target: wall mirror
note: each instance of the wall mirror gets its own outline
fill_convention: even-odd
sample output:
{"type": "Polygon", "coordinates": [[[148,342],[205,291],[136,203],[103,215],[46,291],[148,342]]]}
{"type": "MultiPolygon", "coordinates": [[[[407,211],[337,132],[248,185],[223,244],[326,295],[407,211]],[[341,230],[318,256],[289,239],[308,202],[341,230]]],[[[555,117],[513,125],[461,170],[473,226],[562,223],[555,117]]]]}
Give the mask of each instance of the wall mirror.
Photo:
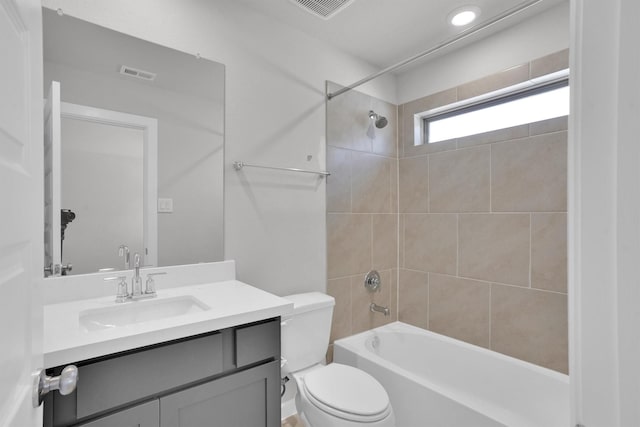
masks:
{"type": "Polygon", "coordinates": [[[166,266],[223,260],[224,65],[139,39],[43,8],[44,65],[45,119],[45,276],[94,273],[106,269],[124,269],[128,250],[132,267],[133,253],[139,253],[146,266],[166,266]]]}

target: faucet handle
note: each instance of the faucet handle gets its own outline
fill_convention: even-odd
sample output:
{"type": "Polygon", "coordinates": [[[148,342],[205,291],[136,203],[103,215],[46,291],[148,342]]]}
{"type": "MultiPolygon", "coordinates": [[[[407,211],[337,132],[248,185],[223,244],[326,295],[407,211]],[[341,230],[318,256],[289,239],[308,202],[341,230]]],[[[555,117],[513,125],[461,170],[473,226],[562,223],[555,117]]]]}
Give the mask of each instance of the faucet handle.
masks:
{"type": "Polygon", "coordinates": [[[102,279],[106,282],[112,281],[119,280],[117,287],[116,299],[115,302],[118,303],[122,303],[126,301],[129,296],[127,288],[126,276],[115,276],[113,277],[109,277],[102,279]]]}
{"type": "Polygon", "coordinates": [[[165,272],[157,272],[155,273],[151,273],[147,274],[147,278],[145,286],[145,294],[156,294],[155,285],[155,283],[153,277],[154,276],[168,274],[165,272]]]}

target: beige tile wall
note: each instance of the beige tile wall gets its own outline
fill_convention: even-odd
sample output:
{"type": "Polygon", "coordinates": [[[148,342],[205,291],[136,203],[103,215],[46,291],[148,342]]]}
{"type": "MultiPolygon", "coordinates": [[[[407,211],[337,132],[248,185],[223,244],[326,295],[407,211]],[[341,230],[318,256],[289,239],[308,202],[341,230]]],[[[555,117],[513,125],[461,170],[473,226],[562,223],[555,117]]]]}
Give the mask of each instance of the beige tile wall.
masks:
{"type": "MultiPolygon", "coordinates": [[[[331,334],[331,341],[376,327],[397,320],[398,197],[397,106],[371,97],[356,91],[350,91],[329,101],[327,105],[327,167],[331,174],[327,179],[327,207],[328,277],[327,292],[336,299],[331,334]],[[381,291],[371,294],[364,288],[364,276],[371,269],[379,270],[382,281],[381,291]],[[382,129],[375,128],[375,138],[368,136],[370,121],[368,115],[370,109],[388,119],[388,125],[382,129]],[[369,311],[370,302],[391,308],[391,317],[369,311]]],[[[329,83],[328,92],[335,91],[339,86],[329,83]]],[[[327,358],[332,358],[332,345],[327,358]]]]}
{"type": "Polygon", "coordinates": [[[567,67],[568,55],[563,51],[504,72],[399,106],[400,135],[399,164],[399,320],[563,372],[568,370],[566,205],[567,201],[567,118],[554,119],[425,146],[414,146],[413,115],[431,108],[485,93],[567,67]]]}
{"type": "MultiPolygon", "coordinates": [[[[403,104],[397,107],[353,90],[327,102],[327,166],[332,175],[327,179],[328,293],[336,298],[331,341],[389,322],[399,320],[567,373],[567,277],[566,208],[567,118],[560,118],[428,145],[414,145],[413,114],[527,80],[568,66],[568,51],[563,51],[492,76],[403,104]],[[382,274],[382,291],[371,295],[363,288],[364,273],[375,268],[382,274]],[[370,108],[389,119],[389,126],[376,132],[375,140],[367,136],[370,108]],[[392,308],[389,318],[367,311],[371,301],[392,308]]],[[[329,84],[329,92],[340,86],[329,84]]]]}

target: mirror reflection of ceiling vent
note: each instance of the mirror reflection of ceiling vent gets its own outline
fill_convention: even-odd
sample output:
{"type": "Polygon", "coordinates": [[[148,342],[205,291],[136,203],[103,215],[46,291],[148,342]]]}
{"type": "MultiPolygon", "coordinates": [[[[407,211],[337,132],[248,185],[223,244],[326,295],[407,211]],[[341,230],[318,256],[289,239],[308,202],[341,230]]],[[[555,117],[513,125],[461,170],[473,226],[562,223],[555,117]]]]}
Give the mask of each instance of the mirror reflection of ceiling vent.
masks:
{"type": "Polygon", "coordinates": [[[291,0],[291,1],[312,14],[325,19],[329,19],[337,13],[342,10],[355,1],[356,0],[291,0]]]}
{"type": "Polygon", "coordinates": [[[141,79],[143,80],[152,81],[156,79],[156,73],[151,72],[138,69],[124,65],[120,68],[120,74],[141,79]]]}

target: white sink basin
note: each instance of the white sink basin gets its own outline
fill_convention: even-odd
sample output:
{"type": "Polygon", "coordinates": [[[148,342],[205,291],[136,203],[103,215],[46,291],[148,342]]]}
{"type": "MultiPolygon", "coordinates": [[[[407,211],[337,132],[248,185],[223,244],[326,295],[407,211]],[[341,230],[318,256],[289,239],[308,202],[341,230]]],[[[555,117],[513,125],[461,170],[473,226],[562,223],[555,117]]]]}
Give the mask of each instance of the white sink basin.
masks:
{"type": "Polygon", "coordinates": [[[81,328],[88,332],[93,331],[120,327],[142,322],[157,320],[205,311],[211,308],[193,296],[180,296],[171,298],[135,301],[119,304],[114,303],[114,306],[83,311],[79,315],[79,320],[81,328]]]}

